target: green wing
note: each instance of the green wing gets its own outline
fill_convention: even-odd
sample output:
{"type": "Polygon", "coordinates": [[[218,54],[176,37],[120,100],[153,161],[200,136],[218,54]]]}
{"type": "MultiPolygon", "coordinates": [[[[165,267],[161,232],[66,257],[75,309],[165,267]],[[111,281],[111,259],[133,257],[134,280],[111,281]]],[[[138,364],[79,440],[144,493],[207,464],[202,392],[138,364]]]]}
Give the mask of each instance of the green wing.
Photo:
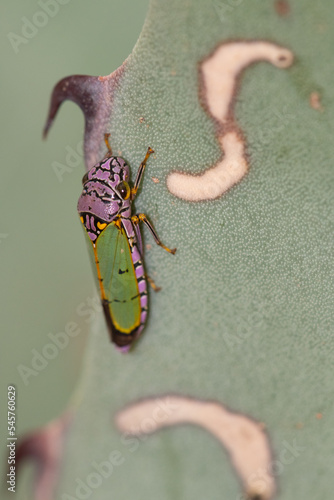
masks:
{"type": "Polygon", "coordinates": [[[131,254],[129,243],[123,227],[118,228],[112,221],[100,234],[97,239],[94,247],[87,233],[86,234],[89,241],[91,259],[101,295],[101,299],[104,304],[108,301],[109,307],[104,307],[106,313],[109,310],[112,325],[115,329],[124,334],[131,334],[140,324],[140,317],[141,311],[139,291],[131,254]]]}

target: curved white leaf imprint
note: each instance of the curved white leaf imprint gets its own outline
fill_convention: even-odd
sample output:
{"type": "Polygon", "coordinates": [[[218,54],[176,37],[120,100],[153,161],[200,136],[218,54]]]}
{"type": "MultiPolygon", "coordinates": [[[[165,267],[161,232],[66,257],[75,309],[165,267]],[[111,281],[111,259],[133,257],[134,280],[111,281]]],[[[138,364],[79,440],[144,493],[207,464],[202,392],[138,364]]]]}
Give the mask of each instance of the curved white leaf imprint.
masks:
{"type": "Polygon", "coordinates": [[[243,178],[249,168],[245,155],[245,141],[235,122],[233,114],[233,106],[238,80],[242,71],[251,64],[261,61],[267,61],[279,68],[287,68],[293,63],[293,55],[291,51],[267,41],[242,41],[222,44],[216,49],[213,54],[203,61],[200,67],[201,86],[200,93],[206,110],[216,123],[217,135],[224,157],[214,166],[200,175],[194,175],[177,172],[171,173],[167,179],[167,187],[172,194],[188,201],[198,201],[214,199],[220,196],[243,178]]]}
{"type": "Polygon", "coordinates": [[[215,166],[207,170],[201,175],[196,176],[173,172],[167,179],[167,185],[172,194],[189,201],[199,201],[213,199],[217,198],[234,185],[247,173],[248,168],[248,164],[244,154],[244,144],[237,132],[232,131],[225,135],[217,136],[222,149],[225,153],[225,157],[215,166]]]}
{"type": "Polygon", "coordinates": [[[274,478],[270,472],[273,459],[270,449],[268,440],[262,425],[245,416],[227,410],[219,403],[211,401],[202,401],[174,395],[170,395],[160,398],[142,400],[120,411],[115,418],[116,425],[121,432],[130,435],[150,434],[164,427],[186,423],[201,426],[213,434],[228,451],[233,465],[242,481],[246,493],[250,499],[267,500],[271,499],[276,489],[274,478]]]}

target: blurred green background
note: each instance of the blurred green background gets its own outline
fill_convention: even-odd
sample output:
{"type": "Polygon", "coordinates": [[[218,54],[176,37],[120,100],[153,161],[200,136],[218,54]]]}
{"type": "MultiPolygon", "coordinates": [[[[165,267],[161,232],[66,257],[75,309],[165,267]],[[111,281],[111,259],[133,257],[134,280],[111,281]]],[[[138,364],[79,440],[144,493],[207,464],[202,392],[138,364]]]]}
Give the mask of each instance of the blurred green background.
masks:
{"type": "MultiPolygon", "coordinates": [[[[2,65],[1,120],[1,207],[0,241],[1,263],[1,331],[3,338],[0,361],[1,371],[1,430],[4,444],[7,435],[6,422],[7,386],[12,383],[17,389],[17,435],[22,434],[44,424],[60,414],[66,406],[79,376],[89,324],[88,311],[95,310],[90,302],[96,295],[83,236],[76,210],[84,168],[82,154],[84,122],[80,109],[72,103],[64,103],[46,142],[42,142],[42,130],[48,109],[50,94],[55,83],[65,76],[73,74],[105,75],[115,70],[131,52],[142,29],[148,6],[148,0],[79,0],[70,0],[64,4],[57,3],[52,14],[41,14],[43,2],[20,0],[15,2],[1,2],[0,13],[2,33],[1,56],[2,65]],[[18,371],[20,364],[31,369],[35,351],[42,355],[46,345],[52,343],[48,335],[63,332],[68,322],[74,322],[80,327],[80,334],[70,339],[68,345],[47,361],[47,365],[35,375],[27,376],[25,384],[18,371]],[[55,162],[71,168],[59,179],[55,172],[55,162]],[[71,148],[79,152],[72,163],[65,157],[71,148]],[[28,22],[42,26],[35,28],[28,27],[28,22]],[[77,309],[87,312],[83,317],[77,309]]],[[[24,485],[30,472],[28,466],[19,485],[17,498],[31,498],[24,485]]]]}

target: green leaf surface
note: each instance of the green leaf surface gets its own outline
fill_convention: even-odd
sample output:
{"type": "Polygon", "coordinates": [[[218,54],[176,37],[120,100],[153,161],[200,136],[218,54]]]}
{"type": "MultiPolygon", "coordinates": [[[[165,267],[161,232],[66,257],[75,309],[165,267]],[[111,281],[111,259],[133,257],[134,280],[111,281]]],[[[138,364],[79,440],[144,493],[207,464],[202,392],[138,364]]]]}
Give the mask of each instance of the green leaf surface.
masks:
{"type": "MultiPolygon", "coordinates": [[[[82,481],[90,491],[85,498],[105,499],[241,499],[243,488],[226,450],[213,436],[201,428],[186,425],[169,428],[137,440],[137,446],[119,433],[113,418],[122,408],[144,398],[173,394],[201,400],[213,400],[264,425],[273,456],[270,468],[274,472],[278,499],[331,500],[333,493],[333,340],[333,199],[334,177],[333,112],[333,8],[329,0],[318,4],[309,0],[289,2],[290,11],[283,16],[276,3],[257,0],[234,2],[208,2],[204,0],[153,0],[140,38],[125,66],[113,99],[110,123],[112,149],[130,162],[133,178],[148,146],[156,150],[146,169],[143,185],[136,201],[136,211],[148,214],[164,244],[178,247],[175,257],[164,252],[145,233],[145,269],[163,291],[149,294],[150,317],[142,337],[129,354],[121,355],[110,342],[101,314],[94,325],[87,350],[85,368],[77,399],[77,411],[68,437],[57,498],[83,498],[76,489],[82,481]],[[296,58],[293,66],[285,71],[263,61],[246,68],[239,82],[234,104],[234,118],[246,141],[249,172],[237,185],[215,200],[194,203],[174,197],[166,187],[166,177],[175,170],[198,174],[215,164],[221,156],[215,124],[199,100],[198,66],[220,43],[238,40],[266,40],[291,50],[296,58]],[[109,476],[94,483],[93,472],[117,450],[122,459],[109,476]],[[321,108],[310,104],[311,93],[321,96],[321,108]],[[294,453],[283,452],[298,444],[294,453]]],[[[103,156],[103,136],[99,147],[103,156]]]]}

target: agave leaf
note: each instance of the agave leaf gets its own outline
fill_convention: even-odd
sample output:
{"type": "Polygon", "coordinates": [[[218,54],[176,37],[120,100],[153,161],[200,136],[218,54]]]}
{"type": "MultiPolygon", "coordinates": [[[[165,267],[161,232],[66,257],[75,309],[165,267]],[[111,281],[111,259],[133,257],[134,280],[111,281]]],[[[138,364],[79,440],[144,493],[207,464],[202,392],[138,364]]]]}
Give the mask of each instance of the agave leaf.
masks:
{"type": "MultiPolygon", "coordinates": [[[[135,209],[148,214],[165,243],[179,248],[175,258],[155,247],[147,235],[145,258],[147,272],[163,290],[158,294],[150,294],[150,317],[144,335],[128,355],[120,355],[109,342],[102,316],[97,319],[92,331],[73,424],[69,432],[57,499],[92,498],[99,500],[110,498],[158,498],[162,500],[205,498],[272,498],[276,490],[277,498],[331,499],[333,490],[332,455],[334,432],[332,423],[333,363],[333,176],[331,35],[333,28],[332,6],[328,0],[319,5],[312,2],[246,2],[191,0],[152,0],[146,23],[135,49],[119,73],[97,80],[110,82],[104,96],[91,89],[96,107],[86,130],[86,163],[88,168],[103,155],[103,132],[110,132],[112,149],[130,162],[133,176],[149,145],[157,152],[149,164],[135,209]],[[232,435],[224,428],[225,441],[205,431],[214,424],[214,411],[205,415],[206,426],[190,413],[150,436],[151,428],[130,429],[136,421],[133,411],[126,427],[129,437],[119,432],[118,419],[124,408],[137,408],[142,422],[152,417],[138,402],[173,394],[218,409],[234,421],[242,414],[264,438],[265,462],[243,478],[233,453],[237,450],[246,462],[249,449],[238,437],[243,433],[240,426],[229,449],[226,439],[232,435]],[[261,56],[233,76],[233,89],[216,89],[221,104],[228,94],[228,107],[216,116],[211,102],[203,64],[221,44],[254,44],[262,42],[294,55],[295,63],[287,70],[261,56]],[[244,161],[243,175],[217,195],[194,202],[166,184],[172,171],[198,175],[234,154],[239,144],[235,167],[244,161]],[[237,138],[228,154],[224,141],[230,132],[237,138]]],[[[225,84],[231,61],[220,69],[225,84]]],[[[233,61],[243,54],[236,50],[233,61]]]]}

